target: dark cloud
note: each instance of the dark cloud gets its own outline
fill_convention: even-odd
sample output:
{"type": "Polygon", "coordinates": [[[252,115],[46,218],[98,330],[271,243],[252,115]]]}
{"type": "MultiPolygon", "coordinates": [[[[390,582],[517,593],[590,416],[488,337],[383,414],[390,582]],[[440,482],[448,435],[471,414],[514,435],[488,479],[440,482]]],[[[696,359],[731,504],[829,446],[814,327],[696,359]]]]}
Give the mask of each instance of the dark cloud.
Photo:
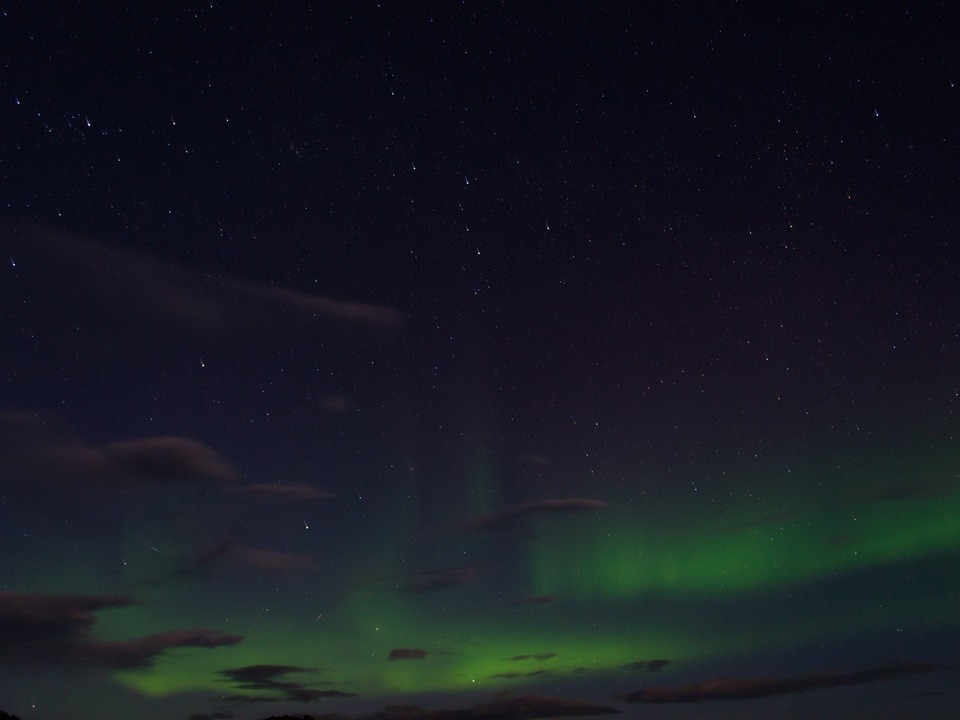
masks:
{"type": "MultiPolygon", "coordinates": [[[[94,474],[105,479],[158,481],[173,480],[191,480],[213,478],[225,479],[235,477],[235,472],[221,460],[217,454],[201,443],[181,436],[152,437],[105,445],[100,449],[93,448],[94,474]]],[[[81,452],[89,452],[90,448],[82,448],[81,452]]]]}
{"type": "Polygon", "coordinates": [[[124,595],[79,596],[75,595],[50,595],[2,591],[0,595],[0,649],[23,642],[32,642],[52,640],[68,640],[78,638],[97,622],[96,611],[111,608],[126,607],[135,604],[135,599],[124,595]]]}
{"type": "Polygon", "coordinates": [[[425,713],[422,720],[456,720],[460,718],[469,718],[489,720],[516,720],[527,719],[588,716],[612,714],[620,714],[619,710],[576,699],[531,695],[518,698],[505,698],[459,710],[442,710],[425,713]]]}
{"type": "Polygon", "coordinates": [[[513,661],[520,661],[532,659],[542,661],[556,657],[556,653],[550,652],[543,653],[518,655],[510,658],[513,661]]]}
{"type": "Polygon", "coordinates": [[[23,482],[62,482],[90,484],[113,484],[147,482],[191,482],[212,479],[235,479],[236,473],[218,454],[198,441],[177,436],[159,436],[99,445],[54,440],[46,434],[38,418],[27,414],[8,411],[0,414],[0,476],[23,482]]]}
{"type": "Polygon", "coordinates": [[[607,503],[599,500],[578,498],[566,498],[564,499],[548,499],[516,505],[494,513],[478,517],[454,528],[454,532],[465,533],[483,531],[498,530],[512,525],[532,515],[543,514],[553,515],[578,513],[606,509],[607,503]]]}
{"type": "Polygon", "coordinates": [[[219,673],[228,679],[240,683],[255,682],[271,682],[282,676],[295,673],[315,673],[316,669],[297,666],[262,664],[223,670],[219,673]]]}
{"type": "Polygon", "coordinates": [[[539,676],[549,674],[548,670],[541,669],[527,672],[509,671],[495,674],[488,677],[492,679],[496,678],[501,679],[515,679],[539,676]]]}
{"type": "Polygon", "coordinates": [[[223,670],[219,672],[234,690],[252,691],[261,693],[253,695],[246,694],[229,696],[226,700],[251,704],[288,701],[305,703],[324,698],[339,698],[354,697],[356,694],[332,689],[316,689],[317,682],[311,683],[289,679],[289,675],[308,674],[317,674],[317,669],[295,666],[262,664],[223,670]]]}
{"type": "Polygon", "coordinates": [[[658,672],[664,669],[671,661],[667,659],[654,659],[652,660],[647,660],[630,663],[623,666],[624,669],[632,670],[636,670],[647,673],[651,673],[658,672]]]}
{"type": "Polygon", "coordinates": [[[36,226],[25,226],[22,231],[29,248],[40,252],[59,265],[66,275],[112,304],[146,320],[162,321],[217,335],[239,335],[278,327],[300,328],[337,333],[368,342],[385,343],[396,337],[404,323],[401,314],[393,308],[363,303],[342,301],[283,288],[221,276],[211,276],[125,249],[120,249],[36,226]]]}
{"type": "Polygon", "coordinates": [[[150,665],[158,655],[171,648],[184,647],[212,648],[240,643],[243,637],[205,629],[189,629],[175,630],[123,641],[102,641],[90,637],[90,631],[97,621],[95,611],[129,606],[135,602],[131,597],[119,595],[85,596],[0,592],[0,663],[12,666],[35,667],[41,666],[96,667],[119,669],[143,667],[150,665]]]}
{"type": "Polygon", "coordinates": [[[319,699],[332,698],[347,698],[356,697],[357,693],[346,692],[334,689],[320,690],[305,688],[295,689],[289,691],[290,699],[301,702],[308,702],[319,699]]]}
{"type": "Polygon", "coordinates": [[[425,650],[417,648],[394,648],[389,652],[388,660],[416,660],[425,658],[428,654],[425,650]]]}
{"type": "Polygon", "coordinates": [[[408,573],[401,576],[398,587],[405,592],[415,594],[434,592],[475,582],[479,580],[486,569],[478,566],[464,566],[437,570],[408,573]]]}
{"type": "Polygon", "coordinates": [[[87,666],[92,665],[115,668],[138,668],[150,665],[156,657],[167,649],[188,647],[211,648],[237,644],[243,640],[242,636],[201,629],[175,630],[126,641],[111,642],[99,641],[91,641],[76,644],[69,654],[72,662],[87,666]]]}
{"type": "Polygon", "coordinates": [[[851,672],[788,677],[765,677],[741,679],[719,678],[696,684],[673,687],[653,687],[619,697],[626,702],[643,703],[682,703],[709,700],[734,700],[762,697],[781,694],[805,692],[809,690],[887,681],[905,676],[932,672],[940,667],[932,664],[901,664],[851,672]]]}
{"type": "MultiPolygon", "coordinates": [[[[376,713],[362,716],[324,715],[312,715],[313,720],[424,720],[537,720],[543,718],[578,717],[612,714],[619,714],[620,710],[576,699],[532,695],[516,698],[499,698],[490,702],[462,708],[428,710],[415,706],[391,705],[376,713]]],[[[265,720],[303,720],[299,717],[286,715],[270,717],[265,720]]]]}
{"type": "Polygon", "coordinates": [[[291,699],[289,698],[270,695],[231,695],[223,697],[223,701],[230,702],[252,704],[273,703],[291,699]]]}
{"type": "Polygon", "coordinates": [[[229,485],[228,490],[234,492],[241,493],[260,498],[293,501],[307,501],[329,499],[340,497],[335,494],[320,490],[307,484],[262,483],[264,484],[249,484],[237,487],[229,485]]]}
{"type": "Polygon", "coordinates": [[[391,704],[384,707],[380,714],[391,716],[404,716],[412,714],[425,713],[427,711],[421,707],[414,705],[409,705],[391,704]]]}
{"type": "Polygon", "coordinates": [[[236,716],[232,715],[234,714],[222,712],[217,712],[210,714],[193,714],[188,716],[186,720],[227,720],[236,716]]]}

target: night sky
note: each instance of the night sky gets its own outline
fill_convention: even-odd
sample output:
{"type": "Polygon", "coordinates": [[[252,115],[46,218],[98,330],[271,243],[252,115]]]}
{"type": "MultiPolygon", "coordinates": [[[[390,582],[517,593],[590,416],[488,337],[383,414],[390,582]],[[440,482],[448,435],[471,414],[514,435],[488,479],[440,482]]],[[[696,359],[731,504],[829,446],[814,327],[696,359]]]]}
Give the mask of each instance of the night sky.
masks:
{"type": "Polygon", "coordinates": [[[510,720],[610,713],[649,719],[957,717],[960,625],[960,80],[954,3],[792,3],[464,3],[0,2],[0,709],[26,720],[252,720],[278,714],[510,720]]]}

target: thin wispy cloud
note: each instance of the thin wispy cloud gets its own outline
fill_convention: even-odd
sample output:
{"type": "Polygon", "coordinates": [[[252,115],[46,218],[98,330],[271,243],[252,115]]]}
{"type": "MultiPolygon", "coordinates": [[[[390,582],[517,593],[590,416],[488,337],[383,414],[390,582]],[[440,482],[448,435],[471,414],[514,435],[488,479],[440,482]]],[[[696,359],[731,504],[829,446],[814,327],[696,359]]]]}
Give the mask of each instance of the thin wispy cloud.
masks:
{"type": "Polygon", "coordinates": [[[348,398],[342,395],[332,394],[322,396],[318,400],[318,404],[320,408],[333,415],[342,415],[354,408],[353,402],[348,398]]]}
{"type": "Polygon", "coordinates": [[[482,578],[487,569],[479,566],[461,566],[435,570],[407,573],[400,576],[397,586],[401,591],[412,594],[419,594],[430,593],[449,589],[477,582],[482,578]]]}
{"type": "Polygon", "coordinates": [[[499,609],[544,606],[555,604],[557,600],[555,596],[551,595],[539,595],[535,596],[524,597],[516,600],[493,604],[481,607],[465,610],[464,613],[472,613],[493,612],[499,609]]]}
{"type": "Polygon", "coordinates": [[[390,341],[398,334],[403,324],[402,314],[394,308],[362,302],[345,301],[225,276],[213,276],[141,253],[108,245],[34,225],[20,227],[21,240],[27,249],[42,253],[47,260],[59,263],[63,270],[106,301],[146,321],[173,323],[201,332],[234,336],[275,328],[301,328],[336,333],[363,341],[381,343],[390,341]]]}
{"type": "Polygon", "coordinates": [[[499,530],[513,525],[529,517],[537,515],[570,515],[606,509],[607,503],[601,500],[580,498],[564,498],[562,499],[547,499],[520,504],[489,514],[476,517],[454,528],[454,532],[461,533],[468,533],[492,531],[499,530]]]}
{"type": "Polygon", "coordinates": [[[266,500],[287,501],[297,501],[302,502],[338,498],[336,494],[324,491],[304,483],[254,483],[238,486],[227,486],[226,490],[266,500]]]}
{"type": "Polygon", "coordinates": [[[548,458],[546,456],[534,453],[524,453],[519,456],[520,462],[527,465],[540,468],[547,468],[552,466],[552,461],[548,458]]]}
{"type": "Polygon", "coordinates": [[[667,659],[654,659],[652,660],[643,660],[630,663],[623,666],[623,669],[639,671],[645,673],[653,673],[662,671],[671,661],[667,659]]]}
{"type": "Polygon", "coordinates": [[[717,678],[700,683],[673,687],[665,686],[652,687],[618,697],[625,702],[657,704],[662,703],[687,703],[711,700],[738,700],[809,691],[824,688],[831,688],[887,681],[910,675],[929,673],[940,668],[936,664],[906,663],[851,672],[779,677],[760,677],[740,679],[717,678]]]}
{"type": "Polygon", "coordinates": [[[419,660],[424,658],[428,655],[425,650],[418,648],[393,648],[388,655],[388,660],[419,660]]]}
{"type": "Polygon", "coordinates": [[[78,484],[110,486],[140,483],[189,483],[207,480],[232,480],[237,473],[218,453],[199,441],[178,436],[153,436],[98,445],[57,439],[48,435],[37,417],[22,412],[6,411],[0,414],[0,473],[11,482],[52,483],[68,481],[72,485],[78,484]]]}
{"type": "Polygon", "coordinates": [[[541,652],[543,653],[516,655],[510,658],[511,661],[520,661],[533,660],[544,661],[556,657],[556,653],[552,652],[541,652]]]}
{"type": "MultiPolygon", "coordinates": [[[[143,580],[140,584],[144,586],[156,586],[166,582],[180,580],[198,580],[209,576],[219,569],[225,567],[239,568],[245,572],[252,570],[280,575],[311,570],[316,567],[315,559],[307,554],[272,550],[241,545],[236,540],[224,540],[219,542],[199,548],[192,553],[179,557],[173,569],[154,577],[143,580]]],[[[148,549],[161,553],[159,549],[146,545],[148,549]]]]}
{"type": "Polygon", "coordinates": [[[518,679],[542,676],[543,675],[549,674],[550,671],[545,669],[540,669],[536,670],[522,672],[520,671],[507,671],[490,675],[489,678],[494,679],[518,679]]]}
{"type": "Polygon", "coordinates": [[[240,546],[236,546],[228,556],[236,562],[244,566],[257,570],[278,573],[284,573],[309,570],[315,567],[315,562],[312,557],[301,553],[295,553],[240,546]]]}

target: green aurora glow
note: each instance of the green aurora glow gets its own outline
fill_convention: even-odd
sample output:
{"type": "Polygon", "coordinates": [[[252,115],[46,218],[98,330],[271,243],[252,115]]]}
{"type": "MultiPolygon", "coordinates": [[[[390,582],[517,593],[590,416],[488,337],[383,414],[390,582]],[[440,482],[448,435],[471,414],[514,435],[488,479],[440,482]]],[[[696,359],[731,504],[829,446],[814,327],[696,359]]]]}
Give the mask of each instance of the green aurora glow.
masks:
{"type": "MultiPolygon", "coordinates": [[[[657,657],[685,663],[741,655],[775,647],[801,647],[824,638],[861,638],[898,624],[921,629],[930,625],[960,627],[960,613],[952,599],[960,595],[960,580],[946,569],[960,561],[960,490],[938,485],[930,491],[886,499],[780,498],[791,512],[759,516],[754,499],[720,513],[686,511],[681,517],[653,509],[631,510],[612,504],[607,511],[566,521],[546,517],[537,524],[544,537],[518,543],[520,596],[553,595],[558,602],[547,605],[476,609],[478,601],[466,588],[424,597],[402,594],[384,580],[352,585],[341,597],[327,596],[321,621],[303,599],[278,599],[273,607],[250,608],[241,600],[208,607],[201,592],[185,603],[183,586],[155,591],[142,606],[104,612],[99,635],[120,638],[192,622],[247,636],[239,646],[200,652],[185,650],[167,652],[151,669],[116,673],[117,680],[142,693],[162,695],[194,689],[237,695],[224,684],[218,669],[269,662],[318,669],[317,678],[338,689],[367,695],[513,688],[550,677],[612,672],[628,663],[657,657]],[[890,582],[885,572],[908,563],[924,578],[927,592],[918,596],[907,583],[890,582]],[[422,661],[387,661],[391,648],[418,647],[428,652],[422,661]],[[747,626],[729,620],[749,606],[754,620],[747,626]],[[511,660],[534,653],[556,653],[546,660],[511,660]]],[[[395,512],[366,549],[354,548],[359,557],[373,557],[374,548],[393,547],[378,562],[395,567],[411,548],[379,543],[399,529],[403,521],[395,512]]]]}

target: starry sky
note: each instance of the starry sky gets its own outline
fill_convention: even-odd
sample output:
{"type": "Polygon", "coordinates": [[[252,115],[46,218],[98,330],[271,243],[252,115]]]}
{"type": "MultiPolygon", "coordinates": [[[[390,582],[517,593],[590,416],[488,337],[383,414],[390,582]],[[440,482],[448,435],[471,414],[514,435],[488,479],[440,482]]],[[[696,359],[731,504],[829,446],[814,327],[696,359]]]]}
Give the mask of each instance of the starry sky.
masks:
{"type": "Polygon", "coordinates": [[[26,720],[252,720],[282,714],[446,720],[610,715],[634,718],[954,718],[960,705],[960,298],[956,14],[952,4],[836,3],[486,3],[0,2],[0,709],[26,720]]]}

